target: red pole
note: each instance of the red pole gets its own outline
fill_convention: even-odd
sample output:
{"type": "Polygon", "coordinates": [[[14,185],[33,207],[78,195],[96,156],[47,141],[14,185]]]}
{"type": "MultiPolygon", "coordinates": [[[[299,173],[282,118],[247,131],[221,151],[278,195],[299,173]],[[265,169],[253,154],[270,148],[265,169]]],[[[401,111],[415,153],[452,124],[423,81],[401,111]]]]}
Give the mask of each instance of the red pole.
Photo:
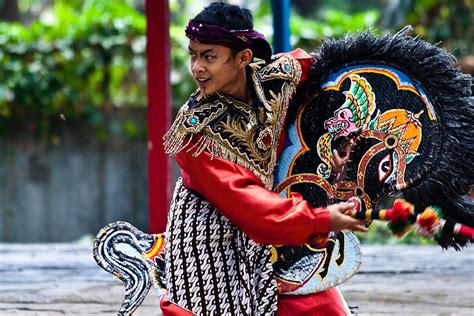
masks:
{"type": "Polygon", "coordinates": [[[171,108],[170,63],[169,14],[168,0],[146,0],[145,6],[147,22],[146,34],[147,38],[147,47],[146,51],[147,57],[148,103],[148,157],[149,211],[149,233],[155,233],[164,232],[171,193],[170,180],[170,160],[164,153],[162,137],[166,132],[170,124],[171,108]]]}

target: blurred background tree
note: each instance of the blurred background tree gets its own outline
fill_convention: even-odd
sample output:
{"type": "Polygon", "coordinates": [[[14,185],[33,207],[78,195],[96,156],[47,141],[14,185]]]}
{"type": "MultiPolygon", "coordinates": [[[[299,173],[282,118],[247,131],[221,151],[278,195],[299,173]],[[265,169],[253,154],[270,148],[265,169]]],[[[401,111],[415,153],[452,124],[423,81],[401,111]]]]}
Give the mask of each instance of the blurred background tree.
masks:
{"type": "MultiPolygon", "coordinates": [[[[88,0],[84,1],[48,0],[0,0],[0,46],[0,135],[5,135],[14,130],[47,135],[57,133],[62,120],[86,122],[95,128],[99,137],[104,137],[108,132],[124,136],[145,138],[146,131],[126,120],[107,126],[104,113],[115,108],[146,107],[145,32],[144,1],[122,0],[88,0]]],[[[412,24],[418,34],[428,41],[435,43],[439,42],[464,61],[474,53],[474,0],[395,0],[391,1],[375,0],[350,1],[340,0],[321,0],[313,1],[293,0],[292,4],[291,23],[291,44],[310,51],[319,48],[324,38],[342,36],[348,32],[371,28],[378,32],[394,32],[406,24],[412,24]]],[[[194,88],[187,64],[187,42],[183,30],[188,20],[210,1],[170,0],[171,17],[172,65],[171,79],[174,107],[180,107],[194,88]]],[[[233,1],[254,10],[256,28],[272,40],[271,1],[233,1]]],[[[471,71],[467,62],[466,70],[471,71]]]]}
{"type": "MultiPolygon", "coordinates": [[[[0,135],[21,132],[53,137],[60,132],[61,122],[67,121],[71,123],[86,122],[95,127],[99,137],[105,137],[105,113],[113,108],[146,107],[145,48],[145,19],[142,13],[125,1],[68,1],[58,0],[53,1],[18,1],[20,12],[20,21],[0,23],[0,123],[0,135]]],[[[118,125],[110,124],[111,132],[131,137],[139,137],[139,130],[131,126],[132,122],[123,119],[118,125]]],[[[2,4],[12,6],[13,1],[7,1],[2,4]]],[[[7,20],[16,20],[11,16],[7,20]]]]}

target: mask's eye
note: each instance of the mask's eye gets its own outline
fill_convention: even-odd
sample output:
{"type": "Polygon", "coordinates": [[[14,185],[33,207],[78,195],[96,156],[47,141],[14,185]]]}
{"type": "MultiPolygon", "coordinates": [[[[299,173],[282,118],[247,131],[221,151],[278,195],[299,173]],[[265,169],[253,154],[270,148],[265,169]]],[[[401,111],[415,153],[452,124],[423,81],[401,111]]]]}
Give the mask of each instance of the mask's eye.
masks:
{"type": "Polygon", "coordinates": [[[342,118],[346,118],[346,113],[344,112],[340,112],[340,117],[342,118]]]}
{"type": "Polygon", "coordinates": [[[381,160],[378,167],[378,172],[379,180],[382,184],[392,172],[393,166],[391,154],[389,153],[381,160]]]}

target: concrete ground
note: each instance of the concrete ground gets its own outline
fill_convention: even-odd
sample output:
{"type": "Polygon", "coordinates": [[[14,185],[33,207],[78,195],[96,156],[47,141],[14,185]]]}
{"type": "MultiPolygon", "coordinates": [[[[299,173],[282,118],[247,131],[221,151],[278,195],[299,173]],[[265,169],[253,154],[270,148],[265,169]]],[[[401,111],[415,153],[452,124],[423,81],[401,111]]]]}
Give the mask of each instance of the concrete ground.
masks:
{"type": "MultiPolygon", "coordinates": [[[[474,315],[474,247],[470,247],[461,252],[445,251],[433,246],[387,246],[363,245],[364,260],[359,274],[340,287],[349,305],[358,307],[358,315],[474,315]]],[[[116,315],[123,297],[124,289],[120,281],[111,276],[96,265],[92,257],[91,246],[89,242],[81,243],[53,244],[0,244],[0,315],[116,315]]],[[[159,304],[152,288],[146,300],[134,315],[159,315],[159,304]]]]}
{"type": "Polygon", "coordinates": [[[359,315],[474,315],[474,247],[468,248],[461,252],[457,252],[453,250],[445,251],[438,247],[432,246],[401,246],[363,246],[364,260],[359,273],[340,287],[343,294],[350,306],[359,306],[359,315]]]}

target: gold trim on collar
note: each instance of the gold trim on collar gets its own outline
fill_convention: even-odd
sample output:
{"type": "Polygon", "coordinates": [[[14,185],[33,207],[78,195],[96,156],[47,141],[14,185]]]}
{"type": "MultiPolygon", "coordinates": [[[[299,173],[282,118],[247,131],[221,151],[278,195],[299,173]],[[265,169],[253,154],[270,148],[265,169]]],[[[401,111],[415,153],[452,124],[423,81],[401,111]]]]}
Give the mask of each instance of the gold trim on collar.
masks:
{"type": "Polygon", "coordinates": [[[164,137],[165,153],[170,154],[176,154],[183,150],[191,153],[194,157],[206,150],[213,156],[233,162],[250,170],[262,181],[267,189],[271,189],[273,185],[273,173],[277,158],[277,150],[282,129],[284,125],[290,100],[301,78],[302,71],[299,63],[293,56],[285,55],[266,65],[262,62],[255,63],[250,65],[250,74],[260,106],[252,107],[229,96],[221,94],[207,97],[195,92],[189,100],[180,110],[171,128],[164,137]],[[190,110],[190,102],[193,106],[190,110]]]}

